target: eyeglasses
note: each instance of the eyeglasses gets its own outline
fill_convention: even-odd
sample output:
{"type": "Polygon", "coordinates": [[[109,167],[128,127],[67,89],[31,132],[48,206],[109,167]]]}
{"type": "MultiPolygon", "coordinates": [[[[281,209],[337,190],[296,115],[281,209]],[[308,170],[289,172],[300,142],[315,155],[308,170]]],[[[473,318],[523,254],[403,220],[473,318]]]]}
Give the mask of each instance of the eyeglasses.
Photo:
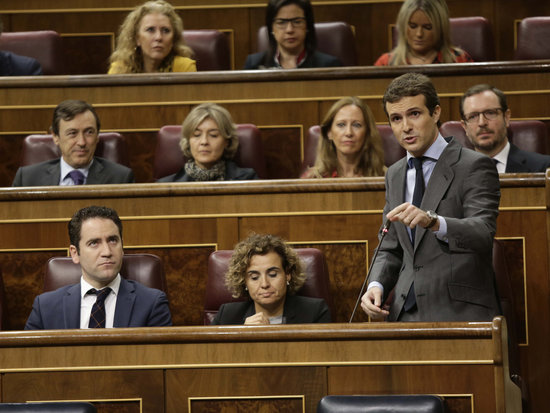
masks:
{"type": "Polygon", "coordinates": [[[502,108],[495,108],[493,109],[488,109],[482,112],[475,112],[469,113],[464,115],[464,121],[467,123],[471,123],[476,122],[481,114],[484,118],[489,121],[489,120],[493,120],[497,118],[501,112],[503,112],[502,108]]]}
{"type": "Polygon", "coordinates": [[[298,18],[286,19],[280,18],[274,20],[274,24],[277,29],[284,29],[288,26],[289,22],[293,28],[301,28],[305,27],[306,23],[306,19],[303,17],[296,17],[298,18]]]}

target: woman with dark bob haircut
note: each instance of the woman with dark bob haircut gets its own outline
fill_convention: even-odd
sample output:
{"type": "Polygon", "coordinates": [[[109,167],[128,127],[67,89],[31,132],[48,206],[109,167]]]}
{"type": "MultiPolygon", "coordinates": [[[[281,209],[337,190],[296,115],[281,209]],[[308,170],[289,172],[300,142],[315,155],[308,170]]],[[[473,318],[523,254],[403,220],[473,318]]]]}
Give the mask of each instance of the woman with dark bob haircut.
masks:
{"type": "Polygon", "coordinates": [[[270,50],[249,55],[246,60],[244,69],[260,69],[277,68],[282,69],[327,67],[342,66],[340,60],[333,56],[316,51],[316,35],[314,23],[313,10],[309,0],[269,0],[266,11],[266,26],[270,50]]]}
{"type": "Polygon", "coordinates": [[[253,234],[243,241],[236,245],[230,261],[229,268],[225,276],[225,283],[234,298],[247,298],[247,301],[228,303],[222,305],[212,323],[224,325],[231,324],[289,324],[312,323],[327,323],[331,321],[329,308],[323,299],[294,295],[302,287],[306,279],[301,263],[295,251],[277,236],[253,234]]]}

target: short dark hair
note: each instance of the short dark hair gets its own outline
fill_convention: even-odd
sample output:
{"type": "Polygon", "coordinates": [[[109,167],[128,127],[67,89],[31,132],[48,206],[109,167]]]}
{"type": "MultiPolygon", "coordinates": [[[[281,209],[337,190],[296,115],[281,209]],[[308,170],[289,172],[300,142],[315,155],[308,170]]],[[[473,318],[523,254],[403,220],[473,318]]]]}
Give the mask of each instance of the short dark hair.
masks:
{"type": "Polygon", "coordinates": [[[59,136],[59,126],[60,120],[69,121],[73,119],[77,115],[89,111],[94,115],[96,122],[97,127],[97,131],[99,134],[100,126],[100,121],[98,116],[93,106],[88,103],[84,101],[78,100],[65,100],[60,103],[55,109],[53,114],[53,118],[51,128],[52,133],[59,136]]]}
{"type": "Polygon", "coordinates": [[[389,116],[386,107],[386,103],[394,103],[405,97],[412,97],[422,95],[425,97],[425,104],[432,116],[436,107],[441,104],[435,88],[429,77],[420,73],[412,72],[400,76],[394,79],[387,88],[383,97],[383,104],[386,115],[389,116]]]}
{"type": "Polygon", "coordinates": [[[317,42],[314,21],[313,9],[309,0],[269,0],[266,11],[266,25],[270,49],[266,56],[266,63],[271,62],[277,51],[277,43],[272,31],[272,27],[276,16],[281,8],[288,5],[295,4],[303,10],[305,16],[307,29],[305,41],[305,46],[306,52],[310,55],[316,50],[317,42]]]}
{"type": "Polygon", "coordinates": [[[490,91],[494,93],[498,97],[499,103],[503,112],[506,112],[508,109],[507,101],[505,96],[503,92],[499,89],[491,85],[487,84],[479,84],[469,88],[463,95],[461,98],[460,105],[459,109],[461,118],[464,119],[464,103],[465,99],[469,97],[486,91],[490,91]]]}
{"type": "Polygon", "coordinates": [[[2,34],[3,30],[3,22],[1,18],[0,19],[0,35],[2,34]]]}
{"type": "Polygon", "coordinates": [[[117,226],[119,230],[119,234],[122,242],[122,231],[123,233],[122,223],[116,211],[113,209],[103,206],[88,206],[77,211],[68,223],[68,233],[69,231],[70,244],[75,246],[78,253],[80,252],[79,248],[79,244],[81,237],[81,228],[84,221],[95,218],[99,218],[112,220],[117,226]]]}

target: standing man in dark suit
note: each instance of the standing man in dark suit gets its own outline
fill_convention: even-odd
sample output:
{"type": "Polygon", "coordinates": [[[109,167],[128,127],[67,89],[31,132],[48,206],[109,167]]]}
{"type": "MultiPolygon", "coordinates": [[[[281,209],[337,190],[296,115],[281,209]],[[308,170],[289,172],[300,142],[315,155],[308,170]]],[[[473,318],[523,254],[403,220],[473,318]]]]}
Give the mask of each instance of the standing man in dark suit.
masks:
{"type": "Polygon", "coordinates": [[[492,266],[492,247],[500,197],[498,174],[492,161],[485,156],[464,148],[454,139],[441,137],[438,127],[441,110],[437,93],[429,78],[419,73],[408,73],[393,80],[384,94],[383,104],[394,134],[401,146],[407,150],[407,156],[390,167],[386,174],[386,203],[383,216],[393,223],[382,242],[378,257],[372,268],[371,281],[362,299],[362,309],[374,319],[386,317],[391,321],[473,321],[490,320],[500,312],[494,284],[494,274],[492,266]],[[396,290],[389,310],[382,306],[391,289],[396,290]]]}
{"type": "Polygon", "coordinates": [[[54,141],[61,151],[61,158],[51,160],[19,168],[14,179],[12,186],[43,186],[66,185],[134,183],[134,177],[131,169],[100,157],[94,157],[94,153],[99,140],[100,121],[93,107],[84,101],[74,100],[67,100],[60,103],[54,111],[51,129],[54,141]]]}
{"type": "Polygon", "coordinates": [[[172,323],[166,295],[161,291],[146,287],[134,281],[123,279],[119,274],[123,256],[122,223],[115,210],[106,207],[90,206],[76,212],[69,223],[70,251],[73,262],[81,265],[82,275],[80,283],[60,288],[54,291],[43,293],[35,298],[32,310],[24,329],[68,329],[109,327],[137,327],[170,326],[172,323]]]}
{"type": "MultiPolygon", "coordinates": [[[[6,51],[0,51],[0,76],[34,76],[43,74],[42,69],[38,61],[30,57],[22,56],[6,51]]],[[[0,37],[3,31],[3,24],[1,19],[0,22],[0,37]]]]}
{"type": "Polygon", "coordinates": [[[507,129],[509,125],[511,114],[504,93],[495,87],[487,84],[479,84],[468,89],[462,97],[460,107],[461,122],[468,138],[473,145],[475,150],[492,158],[496,163],[498,173],[543,172],[550,167],[550,156],[521,150],[515,145],[509,142],[507,135],[507,129]]]}

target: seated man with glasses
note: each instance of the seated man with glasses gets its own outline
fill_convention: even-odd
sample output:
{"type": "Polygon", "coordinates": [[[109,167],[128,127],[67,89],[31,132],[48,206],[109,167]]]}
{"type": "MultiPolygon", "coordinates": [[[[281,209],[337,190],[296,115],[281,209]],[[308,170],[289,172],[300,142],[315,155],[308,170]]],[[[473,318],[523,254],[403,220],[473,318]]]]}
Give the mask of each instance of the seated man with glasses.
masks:
{"type": "Polygon", "coordinates": [[[266,12],[266,23],[269,46],[269,51],[252,54],[247,57],[244,69],[258,69],[277,68],[282,69],[328,67],[343,66],[337,57],[316,51],[316,35],[312,7],[309,0],[269,0],[266,12]]]}
{"type": "Polygon", "coordinates": [[[476,150],[494,159],[499,173],[540,172],[544,172],[550,165],[550,156],[521,150],[508,140],[507,131],[510,120],[511,112],[507,105],[506,98],[502,91],[488,84],[481,84],[472,87],[466,91],[461,100],[460,109],[462,124],[468,138],[476,150]]]}

